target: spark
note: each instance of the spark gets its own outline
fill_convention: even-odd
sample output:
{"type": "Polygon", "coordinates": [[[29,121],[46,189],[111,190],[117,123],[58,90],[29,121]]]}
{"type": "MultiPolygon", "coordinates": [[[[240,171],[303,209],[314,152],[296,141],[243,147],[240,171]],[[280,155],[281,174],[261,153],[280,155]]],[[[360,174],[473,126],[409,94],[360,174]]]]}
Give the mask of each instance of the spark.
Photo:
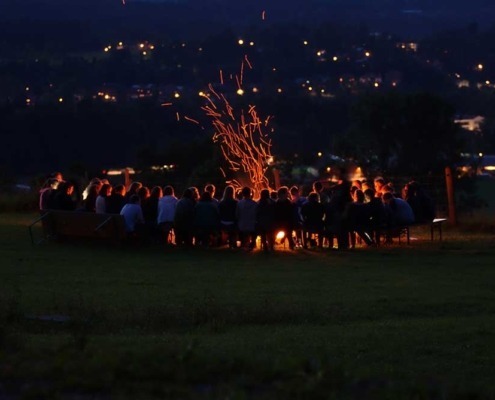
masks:
{"type": "Polygon", "coordinates": [[[199,122],[196,120],[187,116],[184,116],[184,119],[191,122],[196,124],[199,125],[199,122]]]}
{"type": "MultiPolygon", "coordinates": [[[[270,187],[266,174],[268,167],[268,160],[272,159],[271,150],[272,143],[269,135],[265,130],[268,126],[271,117],[261,119],[258,115],[255,105],[249,105],[247,110],[235,110],[223,93],[214,91],[210,83],[209,88],[214,97],[205,96],[209,103],[201,108],[210,120],[214,130],[212,141],[219,144],[222,154],[228,165],[230,171],[236,175],[243,174],[248,177],[252,187],[257,194],[261,189],[270,187]]],[[[242,90],[244,61],[242,61],[240,75],[236,75],[238,90],[242,90]]],[[[238,179],[232,179],[226,182],[237,188],[243,186],[238,179]]],[[[252,65],[246,57],[246,63],[252,70],[252,65]]],[[[226,171],[220,168],[223,176],[227,177],[226,171]]]]}
{"type": "Polygon", "coordinates": [[[180,120],[180,116],[179,112],[176,112],[176,118],[179,123],[180,120]]]}
{"type": "Polygon", "coordinates": [[[252,65],[249,60],[247,55],[245,55],[244,61],[245,59],[247,66],[248,64],[249,69],[253,69],[252,65]]]}
{"type": "Polygon", "coordinates": [[[171,106],[174,104],[170,102],[168,103],[162,103],[161,105],[162,107],[171,106]]]}
{"type": "Polygon", "coordinates": [[[224,84],[223,75],[223,71],[220,69],[219,73],[220,77],[220,82],[222,86],[224,84]]]}
{"type": "Polygon", "coordinates": [[[265,20],[266,16],[266,12],[264,9],[262,12],[262,20],[265,20]]]}

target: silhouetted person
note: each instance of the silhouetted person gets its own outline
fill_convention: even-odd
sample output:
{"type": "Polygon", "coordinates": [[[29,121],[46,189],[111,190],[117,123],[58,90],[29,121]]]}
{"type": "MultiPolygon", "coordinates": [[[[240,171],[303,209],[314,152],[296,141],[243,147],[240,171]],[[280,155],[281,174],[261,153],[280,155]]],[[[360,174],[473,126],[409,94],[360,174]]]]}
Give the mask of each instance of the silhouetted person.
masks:
{"type": "Polygon", "coordinates": [[[289,192],[288,187],[284,186],[278,189],[278,199],[275,203],[274,207],[275,231],[281,231],[285,233],[284,240],[287,239],[288,240],[290,249],[294,249],[295,245],[293,237],[293,232],[295,223],[294,219],[295,213],[294,209],[295,207],[291,201],[289,197],[289,192]]]}
{"type": "Polygon", "coordinates": [[[163,189],[163,196],[158,201],[158,211],[157,220],[158,226],[161,232],[164,239],[165,244],[171,244],[170,235],[173,228],[174,230],[174,222],[177,204],[179,200],[176,197],[172,186],[165,186],[163,189]]]}
{"type": "Polygon", "coordinates": [[[195,211],[195,204],[193,191],[190,188],[185,190],[181,198],[176,205],[174,219],[174,227],[176,244],[182,246],[192,246],[193,242],[194,215],[195,211]]]}
{"type": "Polygon", "coordinates": [[[111,195],[107,199],[107,213],[112,214],[119,214],[123,207],[126,203],[125,194],[125,185],[118,185],[113,188],[111,195]]]}
{"type": "Polygon", "coordinates": [[[274,223],[274,208],[275,202],[270,197],[270,192],[267,188],[260,191],[260,198],[257,204],[256,211],[256,230],[261,238],[261,248],[266,251],[274,249],[275,238],[274,223]]]}
{"type": "Polygon", "coordinates": [[[308,195],[307,202],[302,207],[301,212],[303,220],[303,244],[304,248],[308,248],[308,243],[315,244],[319,247],[323,247],[323,221],[325,213],[325,208],[320,202],[318,193],[313,192],[308,195]],[[312,239],[312,235],[316,235],[318,242],[316,243],[315,239],[312,239]]]}
{"type": "Polygon", "coordinates": [[[252,198],[252,190],[248,187],[244,187],[242,190],[242,199],[237,203],[236,216],[242,246],[251,249],[255,248],[256,232],[256,212],[257,204],[252,198]]]}
{"type": "Polygon", "coordinates": [[[235,198],[235,190],[233,186],[227,185],[225,189],[221,200],[218,205],[220,217],[221,230],[227,235],[229,248],[237,248],[237,231],[236,210],[238,201],[235,198]]]}

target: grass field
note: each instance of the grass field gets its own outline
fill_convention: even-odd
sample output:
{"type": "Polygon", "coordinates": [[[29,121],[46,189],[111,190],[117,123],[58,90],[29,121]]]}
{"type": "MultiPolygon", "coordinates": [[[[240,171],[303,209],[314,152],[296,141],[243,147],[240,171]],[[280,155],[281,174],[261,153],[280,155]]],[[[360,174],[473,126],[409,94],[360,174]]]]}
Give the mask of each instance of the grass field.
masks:
{"type": "Polygon", "coordinates": [[[32,247],[26,227],[34,215],[0,214],[0,397],[49,399],[168,398],[262,399],[267,398],[389,398],[491,398],[495,397],[495,242],[493,234],[447,229],[444,242],[429,243],[426,232],[415,232],[411,246],[394,246],[345,252],[280,250],[274,254],[235,252],[224,250],[166,250],[156,247],[129,250],[93,245],[47,243],[32,247]]]}

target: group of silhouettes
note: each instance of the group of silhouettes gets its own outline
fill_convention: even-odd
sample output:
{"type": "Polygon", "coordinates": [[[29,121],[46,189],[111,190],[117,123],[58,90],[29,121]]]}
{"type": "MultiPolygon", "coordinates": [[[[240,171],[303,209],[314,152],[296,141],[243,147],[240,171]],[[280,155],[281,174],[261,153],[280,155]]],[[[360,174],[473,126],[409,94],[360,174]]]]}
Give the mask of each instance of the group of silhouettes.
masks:
{"type": "Polygon", "coordinates": [[[276,190],[262,189],[255,200],[253,191],[248,187],[237,189],[230,185],[226,186],[220,199],[215,198],[215,185],[207,184],[201,194],[197,187],[187,188],[178,199],[172,186],[156,186],[150,189],[139,182],[132,182],[128,188],[123,185],[112,186],[107,180],[94,178],[84,190],[81,196],[76,196],[74,183],[63,180],[62,174],[56,173],[47,180],[40,192],[40,210],[60,210],[122,215],[129,240],[161,242],[165,245],[189,247],[195,246],[208,247],[226,246],[251,250],[257,246],[266,251],[274,250],[276,244],[288,244],[289,249],[323,247],[333,248],[336,240],[337,249],[355,248],[357,240],[371,246],[376,245],[379,231],[385,227],[389,233],[396,228],[416,222],[431,222],[435,216],[433,201],[416,181],[411,181],[403,187],[400,194],[396,193],[392,184],[387,182],[381,177],[377,177],[369,184],[367,180],[341,181],[328,189],[319,181],[314,182],[311,192],[306,196],[302,196],[300,188],[283,186],[276,190]]]}

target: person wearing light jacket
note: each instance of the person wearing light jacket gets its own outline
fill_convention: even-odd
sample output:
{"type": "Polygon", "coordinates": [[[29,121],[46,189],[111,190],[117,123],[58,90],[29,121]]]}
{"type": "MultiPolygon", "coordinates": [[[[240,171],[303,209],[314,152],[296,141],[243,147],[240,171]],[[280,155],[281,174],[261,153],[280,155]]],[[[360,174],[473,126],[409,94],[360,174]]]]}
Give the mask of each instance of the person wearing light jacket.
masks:
{"type": "Polygon", "coordinates": [[[157,223],[159,228],[163,233],[165,240],[165,244],[171,244],[170,239],[170,234],[174,226],[174,222],[176,207],[178,200],[174,194],[174,190],[172,186],[165,186],[163,189],[163,196],[158,201],[158,210],[157,223]]]}

